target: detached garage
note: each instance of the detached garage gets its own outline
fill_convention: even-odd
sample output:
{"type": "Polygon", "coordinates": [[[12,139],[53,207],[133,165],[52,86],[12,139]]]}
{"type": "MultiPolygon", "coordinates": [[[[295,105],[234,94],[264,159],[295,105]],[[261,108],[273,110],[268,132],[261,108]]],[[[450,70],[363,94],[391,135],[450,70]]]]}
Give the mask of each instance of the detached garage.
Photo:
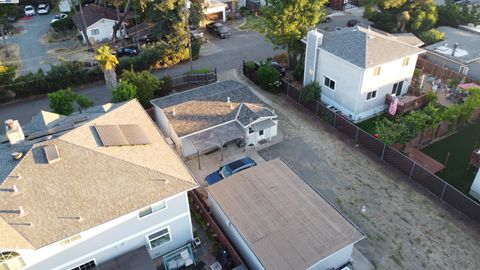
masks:
{"type": "Polygon", "coordinates": [[[242,171],[214,184],[207,187],[211,212],[234,245],[250,269],[300,270],[311,269],[325,270],[330,269],[339,269],[349,263],[354,244],[365,237],[358,229],[319,194],[314,190],[286,164],[279,158],[242,171]]]}
{"type": "Polygon", "coordinates": [[[217,0],[208,0],[207,7],[205,13],[208,21],[220,21],[225,22],[226,20],[226,11],[227,5],[217,0]]]}

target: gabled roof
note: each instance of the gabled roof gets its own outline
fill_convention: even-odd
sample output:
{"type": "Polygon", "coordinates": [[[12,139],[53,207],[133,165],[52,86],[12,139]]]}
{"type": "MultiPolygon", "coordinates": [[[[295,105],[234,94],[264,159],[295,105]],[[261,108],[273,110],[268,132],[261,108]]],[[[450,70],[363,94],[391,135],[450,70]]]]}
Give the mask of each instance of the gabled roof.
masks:
{"type": "Polygon", "coordinates": [[[364,238],[362,233],[330,204],[316,192],[301,178],[280,159],[275,159],[237,173],[207,188],[209,194],[219,206],[230,222],[258,259],[265,269],[306,269],[343,248],[364,238]]]}
{"type": "Polygon", "coordinates": [[[178,136],[184,136],[236,120],[244,126],[248,125],[261,117],[275,117],[274,112],[267,108],[249,89],[246,85],[233,81],[224,81],[216,83],[150,101],[152,104],[160,108],[164,113],[178,136]]]}
{"type": "MultiPolygon", "coordinates": [[[[108,19],[110,20],[117,21],[118,17],[117,16],[116,10],[112,8],[106,8],[96,5],[92,4],[84,7],[83,8],[83,13],[85,20],[86,26],[88,27],[92,25],[102,19],[108,19]]],[[[81,28],[82,22],[80,12],[79,12],[72,17],[73,22],[77,25],[77,27],[81,28]]],[[[126,16],[128,17],[127,18],[131,15],[130,14],[126,16]]]]}
{"type": "MultiPolygon", "coordinates": [[[[20,248],[25,249],[38,248],[58,241],[147,206],[153,203],[196,187],[197,185],[187,168],[166,141],[150,118],[137,101],[133,100],[120,105],[72,130],[53,135],[51,139],[42,138],[32,142],[26,140],[27,148],[21,161],[15,161],[10,157],[10,172],[0,182],[0,229],[9,228],[7,237],[0,237],[0,248],[20,248]],[[95,130],[94,125],[139,125],[151,143],[146,145],[103,147],[95,130]],[[57,145],[61,160],[48,165],[43,150],[43,145],[57,145]],[[17,211],[21,205],[27,214],[21,217],[17,211]],[[14,184],[19,192],[15,195],[11,190],[14,184]]],[[[7,157],[13,149],[17,152],[19,148],[4,144],[0,146],[0,157],[7,157]]]]}
{"type": "Polygon", "coordinates": [[[323,37],[322,45],[319,45],[320,48],[359,67],[364,69],[380,65],[412,55],[421,53],[424,51],[416,47],[400,41],[396,37],[382,33],[376,30],[364,28],[360,26],[349,28],[336,31],[325,33],[323,37]]]}

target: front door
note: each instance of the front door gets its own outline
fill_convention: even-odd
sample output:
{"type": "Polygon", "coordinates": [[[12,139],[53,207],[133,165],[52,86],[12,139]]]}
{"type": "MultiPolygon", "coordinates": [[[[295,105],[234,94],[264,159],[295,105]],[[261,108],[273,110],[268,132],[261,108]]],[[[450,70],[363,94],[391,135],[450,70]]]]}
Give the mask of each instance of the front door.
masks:
{"type": "Polygon", "coordinates": [[[263,130],[261,130],[259,131],[258,140],[262,140],[265,139],[265,131],[263,130]]]}
{"type": "Polygon", "coordinates": [[[403,88],[403,81],[401,81],[399,82],[394,84],[392,88],[392,95],[400,96],[402,92],[403,88]]]}

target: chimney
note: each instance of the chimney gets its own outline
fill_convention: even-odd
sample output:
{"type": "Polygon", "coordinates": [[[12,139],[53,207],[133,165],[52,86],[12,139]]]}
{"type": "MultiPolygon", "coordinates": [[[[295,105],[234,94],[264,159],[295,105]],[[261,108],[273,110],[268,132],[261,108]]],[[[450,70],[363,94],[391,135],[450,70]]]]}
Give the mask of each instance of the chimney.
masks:
{"type": "Polygon", "coordinates": [[[230,97],[227,97],[227,103],[229,106],[231,110],[232,108],[232,104],[230,100],[230,97]]]}
{"type": "Polygon", "coordinates": [[[23,207],[21,205],[19,208],[19,216],[22,217],[26,215],[26,212],[25,212],[23,207]]]}
{"type": "Polygon", "coordinates": [[[5,121],[6,133],[6,135],[9,141],[12,145],[16,144],[25,140],[25,137],[21,127],[18,121],[16,120],[9,119],[5,121]]]}
{"type": "Polygon", "coordinates": [[[453,47],[451,55],[454,56],[455,56],[455,53],[459,45],[459,44],[455,42],[453,46],[453,47]]]}
{"type": "Polygon", "coordinates": [[[323,41],[323,34],[315,30],[312,30],[307,33],[306,50],[304,73],[304,77],[303,84],[306,85],[311,82],[316,80],[317,67],[318,57],[318,48],[322,45],[323,41]]]}

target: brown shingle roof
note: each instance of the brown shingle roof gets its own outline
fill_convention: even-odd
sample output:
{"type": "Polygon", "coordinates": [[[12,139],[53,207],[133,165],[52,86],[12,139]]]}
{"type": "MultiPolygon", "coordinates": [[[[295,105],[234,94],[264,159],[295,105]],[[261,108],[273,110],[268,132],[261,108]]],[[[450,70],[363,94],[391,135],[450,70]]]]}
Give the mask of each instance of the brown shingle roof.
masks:
{"type": "Polygon", "coordinates": [[[365,236],[360,232],[334,208],[308,185],[280,159],[275,159],[235,174],[226,179],[208,187],[209,196],[213,197],[232,224],[253,252],[265,269],[306,269],[335,252],[363,238],[365,236]]]}
{"type": "MultiPolygon", "coordinates": [[[[95,6],[94,4],[83,7],[83,12],[85,20],[85,22],[87,26],[88,27],[93,24],[104,18],[112,20],[117,21],[117,14],[115,9],[111,8],[106,8],[96,5],[95,6]]],[[[75,24],[80,28],[81,24],[81,19],[80,12],[79,12],[73,16],[72,19],[75,24]]]]}
{"type": "Polygon", "coordinates": [[[166,141],[138,102],[134,100],[126,103],[97,118],[90,121],[79,127],[56,138],[34,144],[9,175],[21,175],[21,179],[7,177],[0,185],[1,190],[9,189],[15,184],[20,192],[15,195],[5,191],[0,192],[0,209],[5,211],[0,213],[0,230],[10,226],[8,238],[0,237],[0,248],[38,248],[60,240],[179,193],[197,187],[196,183],[186,167],[166,141]],[[147,145],[112,147],[102,147],[92,126],[102,124],[139,124],[152,143],[147,145]],[[60,152],[61,160],[52,164],[47,163],[41,146],[55,144],[60,152]],[[17,210],[21,205],[27,214],[21,218],[16,212],[8,213],[17,210]],[[33,226],[25,225],[30,222],[33,226]],[[75,217],[81,217],[80,221],[75,217]]]}

